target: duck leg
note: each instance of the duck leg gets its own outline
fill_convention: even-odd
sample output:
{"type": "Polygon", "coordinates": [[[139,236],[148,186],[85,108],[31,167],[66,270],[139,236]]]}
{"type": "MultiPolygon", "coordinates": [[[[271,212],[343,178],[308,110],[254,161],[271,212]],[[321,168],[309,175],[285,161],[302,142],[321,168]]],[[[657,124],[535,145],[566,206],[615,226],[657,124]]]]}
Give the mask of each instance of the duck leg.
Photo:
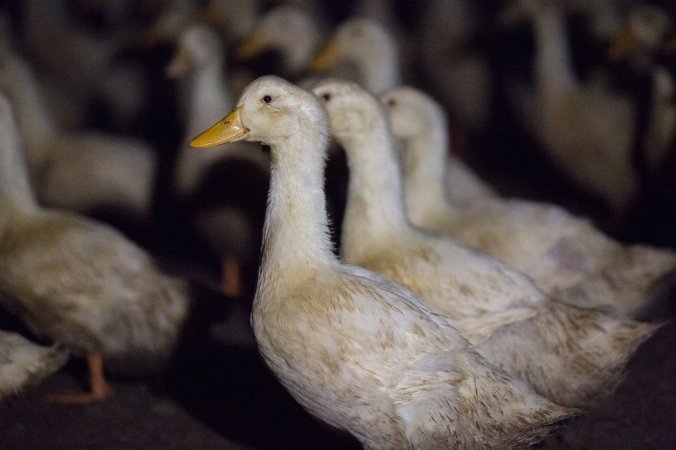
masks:
{"type": "Polygon", "coordinates": [[[221,289],[224,294],[230,297],[240,297],[242,294],[242,277],[240,264],[233,256],[229,255],[223,258],[222,263],[222,268],[221,289]]]}
{"type": "Polygon", "coordinates": [[[101,353],[88,353],[87,360],[89,370],[90,384],[90,392],[65,392],[58,394],[50,395],[49,400],[56,403],[69,404],[78,404],[83,405],[105,400],[109,398],[112,394],[112,390],[108,385],[105,379],[103,369],[103,361],[101,353]]]}

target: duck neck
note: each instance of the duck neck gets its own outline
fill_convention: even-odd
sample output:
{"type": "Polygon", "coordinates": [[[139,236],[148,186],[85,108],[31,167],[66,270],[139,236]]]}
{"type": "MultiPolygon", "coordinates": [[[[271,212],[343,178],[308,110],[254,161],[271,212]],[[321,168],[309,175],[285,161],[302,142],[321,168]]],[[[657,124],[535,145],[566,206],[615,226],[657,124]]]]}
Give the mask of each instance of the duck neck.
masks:
{"type": "Polygon", "coordinates": [[[439,122],[412,137],[403,143],[406,147],[403,153],[403,165],[405,193],[405,201],[409,218],[415,224],[420,225],[426,222],[427,217],[436,214],[443,205],[448,205],[448,208],[453,209],[447,195],[448,177],[448,142],[447,125],[441,119],[439,122]]]}
{"type": "Polygon", "coordinates": [[[33,167],[41,165],[48,158],[49,142],[57,133],[51,117],[40,94],[38,82],[33,74],[26,70],[23,75],[12,80],[12,85],[7,87],[7,93],[12,100],[20,129],[23,137],[29,163],[33,167]]]}
{"type": "Polygon", "coordinates": [[[536,76],[539,87],[547,93],[567,92],[574,89],[577,83],[576,77],[573,71],[567,38],[565,18],[564,12],[559,5],[549,4],[543,6],[541,10],[535,13],[534,22],[536,45],[536,76]]]}
{"type": "Polygon", "coordinates": [[[272,159],[270,184],[263,236],[263,251],[260,280],[266,280],[263,284],[259,283],[259,288],[293,288],[311,277],[318,268],[335,262],[337,257],[333,254],[328,223],[323,186],[323,178],[327,137],[320,131],[307,130],[271,146],[272,159]],[[307,151],[299,151],[302,145],[307,151]]]}
{"type": "Polygon", "coordinates": [[[400,173],[396,157],[393,139],[385,120],[371,125],[368,133],[355,133],[348,138],[339,140],[347,153],[350,176],[347,203],[343,223],[341,241],[341,252],[348,262],[359,262],[372,248],[390,244],[392,236],[400,235],[409,227],[405,216],[400,173]]]}

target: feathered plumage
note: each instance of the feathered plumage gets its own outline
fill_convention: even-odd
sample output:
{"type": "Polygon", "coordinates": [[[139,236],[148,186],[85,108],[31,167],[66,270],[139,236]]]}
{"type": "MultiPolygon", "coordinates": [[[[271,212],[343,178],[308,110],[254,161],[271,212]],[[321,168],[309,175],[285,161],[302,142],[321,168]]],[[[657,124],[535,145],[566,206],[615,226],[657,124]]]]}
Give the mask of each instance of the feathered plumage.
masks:
{"type": "Polygon", "coordinates": [[[340,263],[331,251],[322,179],[327,140],[326,117],[316,97],[276,77],[262,77],[246,88],[235,111],[193,141],[193,146],[207,146],[240,140],[260,141],[271,146],[272,172],[264,235],[263,260],[251,319],[262,357],[295,399],[314,415],[337,428],[350,432],[367,448],[514,447],[537,441],[557,422],[574,412],[554,405],[484,361],[445,319],[435,314],[406,289],[378,275],[361,268],[340,263]]]}

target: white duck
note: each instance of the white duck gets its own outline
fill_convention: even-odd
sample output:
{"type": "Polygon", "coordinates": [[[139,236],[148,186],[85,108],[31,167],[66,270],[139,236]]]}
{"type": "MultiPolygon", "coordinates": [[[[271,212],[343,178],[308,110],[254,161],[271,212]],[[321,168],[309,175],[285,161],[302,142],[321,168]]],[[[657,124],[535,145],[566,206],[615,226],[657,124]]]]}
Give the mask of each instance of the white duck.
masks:
{"type": "Polygon", "coordinates": [[[622,316],[636,315],[649,301],[651,292],[658,280],[676,267],[676,256],[672,252],[639,245],[625,246],[607,237],[585,220],[575,217],[563,209],[554,205],[512,199],[488,198],[463,205],[453,201],[453,194],[447,195],[445,173],[438,168],[446,166],[448,139],[443,111],[435,101],[420,91],[410,88],[398,88],[385,93],[382,97],[391,119],[393,132],[402,142],[402,158],[407,214],[412,223],[423,228],[446,234],[466,245],[483,250],[531,277],[544,292],[581,306],[609,308],[622,316]]]}
{"type": "Polygon", "coordinates": [[[179,150],[175,178],[178,194],[188,209],[197,230],[222,260],[222,291],[229,296],[241,296],[246,283],[244,279],[250,273],[254,273],[260,246],[260,231],[264,214],[266,193],[268,186],[269,158],[261,152],[251,152],[251,144],[243,143],[197,153],[186,144],[212,122],[213,118],[232,108],[232,102],[227,91],[227,82],[223,67],[224,62],[223,51],[218,34],[212,29],[203,25],[193,25],[182,33],[176,53],[168,68],[169,75],[178,78],[184,78],[188,93],[188,111],[185,138],[179,150]],[[217,183],[209,183],[216,177],[220,179],[217,183]]]}
{"type": "Polygon", "coordinates": [[[400,84],[399,50],[394,36],[389,32],[387,28],[376,21],[364,18],[352,18],[342,23],[334,32],[330,40],[312,62],[309,69],[315,72],[328,71],[342,75],[346,72],[354,72],[351,78],[358,82],[372,92],[378,93],[400,84]]]}
{"type": "Polygon", "coordinates": [[[27,386],[34,384],[47,377],[61,368],[67,362],[68,352],[56,345],[47,347],[33,343],[17,333],[0,330],[0,402],[9,397],[18,393],[27,386]]]}
{"type": "Polygon", "coordinates": [[[343,228],[341,253],[347,262],[361,265],[400,282],[417,294],[436,312],[449,318],[487,360],[528,383],[539,393],[557,403],[569,406],[587,405],[600,396],[608,394],[620,381],[623,368],[636,348],[653,333],[656,327],[625,320],[618,320],[593,310],[580,309],[552,301],[541,292],[530,279],[489,256],[464,247],[447,238],[426,233],[409,225],[406,217],[394,141],[385,110],[378,100],[351,82],[327,80],[315,87],[314,93],[324,99],[333,135],[347,153],[350,170],[350,184],[343,228]]]}
{"type": "Polygon", "coordinates": [[[270,10],[262,16],[251,33],[238,48],[237,52],[239,57],[246,59],[252,58],[268,50],[276,50],[281,53],[285,66],[284,70],[289,76],[297,77],[307,69],[323,38],[317,19],[304,9],[291,5],[280,5],[270,10]]]}
{"type": "Polygon", "coordinates": [[[572,413],[528,391],[527,387],[489,365],[473,351],[465,339],[443,318],[434,314],[409,291],[383,277],[361,268],[341,263],[332,252],[322,183],[327,141],[327,121],[319,101],[313,95],[277,77],[261,77],[247,87],[232,113],[190,143],[198,148],[242,140],[257,141],[270,145],[272,158],[271,183],[264,233],[263,259],[251,320],[260,350],[267,364],[299,403],[318,418],[355,436],[367,448],[458,448],[514,447],[536,441],[556,422],[572,413]]]}
{"type": "Polygon", "coordinates": [[[20,127],[25,143],[30,174],[40,202],[46,205],[89,213],[103,209],[114,208],[141,220],[147,219],[150,212],[156,164],[154,150],[147,144],[135,138],[118,137],[100,132],[61,132],[54,124],[40,97],[34,75],[29,65],[18,56],[7,56],[0,61],[0,88],[8,95],[15,107],[20,127]]]}
{"type": "Polygon", "coordinates": [[[56,399],[68,402],[85,403],[106,398],[110,393],[103,374],[103,364],[112,369],[133,374],[143,371],[157,371],[170,357],[188,311],[187,285],[182,281],[162,274],[148,254],[112,228],[79,216],[55,210],[42,209],[35,201],[28,179],[20,144],[20,136],[13,117],[10,103],[0,95],[0,209],[3,213],[0,219],[0,303],[24,322],[33,333],[56,341],[76,355],[87,356],[91,380],[91,392],[64,395],[56,399]]]}
{"type": "Polygon", "coordinates": [[[536,46],[534,69],[535,86],[532,91],[524,86],[512,88],[521,94],[514,94],[516,108],[526,127],[540,143],[550,159],[576,184],[604,200],[609,207],[616,222],[621,223],[628,208],[635,199],[639,188],[639,181],[632,164],[631,156],[635,130],[635,111],[630,100],[598,85],[586,86],[579,81],[572,66],[566,32],[565,13],[559,0],[514,0],[513,7],[530,16],[534,25],[536,46]]]}

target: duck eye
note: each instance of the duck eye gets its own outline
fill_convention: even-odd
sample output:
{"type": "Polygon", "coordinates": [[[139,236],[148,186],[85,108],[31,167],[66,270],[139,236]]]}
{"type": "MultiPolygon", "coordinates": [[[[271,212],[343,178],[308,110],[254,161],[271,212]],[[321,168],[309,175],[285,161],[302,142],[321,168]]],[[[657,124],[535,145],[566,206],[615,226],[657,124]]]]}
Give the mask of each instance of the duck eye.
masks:
{"type": "Polygon", "coordinates": [[[267,95],[265,95],[262,99],[264,103],[269,104],[272,100],[271,96],[267,95]]]}
{"type": "Polygon", "coordinates": [[[331,97],[331,95],[327,93],[326,93],[322,95],[322,97],[326,102],[330,101],[331,97]]]}
{"type": "Polygon", "coordinates": [[[390,107],[395,107],[396,105],[396,101],[393,99],[388,99],[387,104],[390,107]]]}

